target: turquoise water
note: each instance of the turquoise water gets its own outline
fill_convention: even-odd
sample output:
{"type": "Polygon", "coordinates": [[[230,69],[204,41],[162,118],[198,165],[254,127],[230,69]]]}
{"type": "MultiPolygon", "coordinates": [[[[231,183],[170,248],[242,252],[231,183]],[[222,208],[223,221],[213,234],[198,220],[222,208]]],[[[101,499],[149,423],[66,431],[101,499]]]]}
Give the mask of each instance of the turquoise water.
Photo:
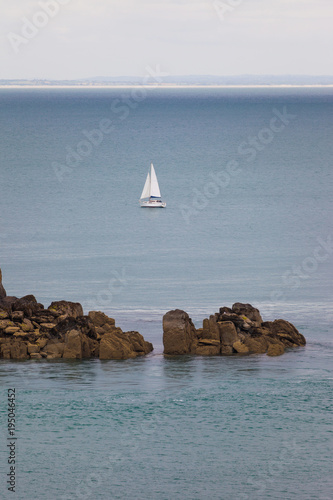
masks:
{"type": "Polygon", "coordinates": [[[0,264],[7,294],[20,296],[32,292],[46,307],[54,299],[81,301],[85,310],[100,309],[112,316],[123,329],[138,329],[156,348],[144,359],[121,362],[0,362],[2,447],[0,468],[3,479],[6,473],[6,397],[9,386],[17,389],[18,465],[17,498],[213,499],[331,499],[331,478],[332,286],[332,90],[236,90],[149,90],[146,95],[127,90],[29,90],[0,90],[1,128],[0,264]],[[281,317],[294,323],[308,340],[307,346],[275,359],[262,356],[227,358],[163,358],[161,319],[165,312],[175,307],[187,310],[198,327],[205,316],[237,301],[249,302],[259,308],[265,320],[281,317]],[[150,162],[154,162],[166,210],[141,210],[138,203],[150,162]],[[115,128],[101,136],[95,132],[102,125],[115,128]]]}

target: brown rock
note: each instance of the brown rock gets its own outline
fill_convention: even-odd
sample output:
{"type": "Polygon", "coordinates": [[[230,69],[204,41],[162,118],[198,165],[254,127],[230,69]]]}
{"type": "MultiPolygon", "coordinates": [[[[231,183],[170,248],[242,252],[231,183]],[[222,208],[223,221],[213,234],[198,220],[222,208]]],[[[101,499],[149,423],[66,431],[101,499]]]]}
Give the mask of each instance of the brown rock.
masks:
{"type": "Polygon", "coordinates": [[[24,315],[23,311],[14,311],[11,313],[11,317],[13,321],[23,321],[24,315]]]}
{"type": "Polygon", "coordinates": [[[25,318],[24,317],[22,324],[21,322],[20,328],[24,331],[29,332],[34,330],[34,327],[32,323],[29,319],[25,318]]]}
{"type": "Polygon", "coordinates": [[[205,338],[210,339],[216,340],[220,341],[220,334],[219,327],[217,323],[217,320],[215,315],[211,315],[209,318],[208,323],[208,331],[205,336],[205,338]]]}
{"type": "Polygon", "coordinates": [[[4,330],[8,327],[13,326],[11,327],[15,326],[13,322],[11,320],[7,319],[3,320],[0,320],[0,331],[3,330],[4,330]]]}
{"type": "Polygon", "coordinates": [[[4,332],[7,334],[13,334],[19,331],[20,329],[19,327],[7,326],[9,327],[5,328],[4,332]]]}
{"type": "Polygon", "coordinates": [[[27,347],[26,343],[18,340],[11,343],[10,354],[11,359],[15,359],[18,360],[23,359],[27,359],[28,357],[27,347]]]}
{"type": "Polygon", "coordinates": [[[56,324],[52,323],[41,323],[40,326],[40,331],[43,335],[43,333],[48,333],[56,327],[56,324]]]}
{"type": "Polygon", "coordinates": [[[203,339],[199,339],[198,344],[199,345],[216,346],[220,347],[220,341],[218,340],[202,338],[203,339]]]}
{"type": "Polygon", "coordinates": [[[47,355],[47,357],[52,356],[52,359],[59,358],[63,356],[65,345],[64,343],[56,340],[49,340],[43,350],[47,355]]]}
{"type": "Polygon", "coordinates": [[[196,348],[195,350],[195,354],[197,355],[206,356],[215,356],[220,354],[220,344],[216,345],[203,345],[199,344],[196,348]]]}
{"type": "Polygon", "coordinates": [[[134,358],[138,355],[133,350],[130,342],[123,333],[119,327],[112,332],[107,332],[102,338],[100,344],[99,357],[101,360],[112,359],[125,359],[134,358]]]}
{"type": "Polygon", "coordinates": [[[191,346],[196,336],[196,331],[191,319],[185,311],[179,310],[174,310],[166,313],[163,318],[163,334],[164,354],[187,354],[191,352],[191,346]]]}
{"type": "Polygon", "coordinates": [[[261,354],[266,353],[269,345],[269,343],[266,337],[265,336],[260,338],[259,337],[254,339],[249,337],[248,337],[244,339],[244,343],[248,348],[250,353],[256,353],[261,354]]]}
{"type": "Polygon", "coordinates": [[[242,354],[247,354],[249,353],[249,349],[245,344],[240,341],[236,341],[233,345],[233,348],[237,353],[242,354]]]}
{"type": "Polygon", "coordinates": [[[99,353],[100,343],[96,340],[89,338],[88,339],[91,356],[92,357],[99,358],[99,353]]]}
{"type": "MultiPolygon", "coordinates": [[[[223,314],[230,314],[232,313],[232,309],[228,307],[221,307],[219,310],[219,316],[223,316],[223,314]]],[[[219,319],[220,321],[222,320],[220,319],[219,319]]]]}
{"type": "Polygon", "coordinates": [[[283,344],[279,343],[275,344],[270,344],[267,351],[267,355],[270,356],[277,356],[282,355],[285,351],[283,344]]]}
{"type": "Polygon", "coordinates": [[[63,300],[59,301],[56,301],[52,302],[48,308],[51,312],[55,313],[60,316],[61,315],[66,315],[70,317],[76,318],[80,316],[83,316],[83,310],[81,304],[63,300]]]}
{"type": "Polygon", "coordinates": [[[12,311],[23,311],[23,312],[26,317],[30,317],[38,311],[42,309],[43,307],[41,304],[37,303],[37,302],[36,298],[32,295],[28,295],[18,299],[17,299],[13,302],[12,307],[12,311]]]}
{"type": "MultiPolygon", "coordinates": [[[[95,327],[99,327],[99,328],[103,327],[107,325],[114,327],[115,325],[115,321],[114,319],[109,317],[105,314],[103,312],[97,311],[89,311],[88,316],[94,325],[95,327]]],[[[103,328],[103,332],[104,334],[104,330],[103,328]]]]}
{"type": "Polygon", "coordinates": [[[0,310],[0,320],[7,319],[9,317],[8,312],[4,310],[0,310]]]}
{"type": "Polygon", "coordinates": [[[19,329],[18,331],[13,334],[13,337],[16,338],[23,338],[27,339],[29,334],[27,332],[23,332],[23,331],[19,329]]]}
{"type": "Polygon", "coordinates": [[[10,359],[11,352],[11,348],[10,344],[1,344],[1,357],[4,359],[10,359]]]}
{"type": "Polygon", "coordinates": [[[32,344],[28,343],[27,349],[29,354],[32,355],[30,354],[39,353],[40,351],[40,347],[38,345],[34,344],[32,344]]]}
{"type": "Polygon", "coordinates": [[[262,324],[266,328],[275,336],[287,347],[299,346],[303,346],[307,343],[303,335],[299,333],[295,326],[284,320],[280,319],[273,322],[266,322],[262,324]]]}
{"type": "Polygon", "coordinates": [[[30,356],[31,359],[42,359],[42,355],[39,353],[31,353],[30,356]]]}
{"type": "Polygon", "coordinates": [[[42,349],[45,347],[49,340],[46,338],[41,338],[37,340],[37,344],[41,350],[42,349]]]}
{"type": "Polygon", "coordinates": [[[82,359],[82,344],[81,335],[79,331],[75,330],[72,330],[66,334],[65,339],[65,345],[63,354],[63,358],[70,359],[82,359]]]}
{"type": "Polygon", "coordinates": [[[233,322],[228,321],[218,322],[219,333],[220,335],[220,341],[222,345],[227,345],[231,346],[239,339],[236,328],[233,322]]]}
{"type": "Polygon", "coordinates": [[[91,349],[90,344],[90,339],[85,335],[81,335],[82,356],[82,358],[87,359],[91,357],[92,357],[91,349]]]}
{"type": "Polygon", "coordinates": [[[6,297],[6,292],[2,284],[2,272],[0,268],[0,300],[6,297]]]}
{"type": "Polygon", "coordinates": [[[133,351],[137,353],[138,355],[142,355],[147,354],[153,350],[153,345],[149,342],[145,341],[144,338],[139,332],[132,331],[130,332],[125,332],[128,337],[132,346],[133,351]]]}
{"type": "Polygon", "coordinates": [[[253,322],[255,326],[260,326],[263,321],[261,316],[259,310],[253,307],[252,305],[248,304],[239,303],[235,303],[232,307],[232,311],[236,314],[240,316],[244,316],[249,319],[253,322]]]}
{"type": "Polygon", "coordinates": [[[226,345],[221,345],[221,350],[220,348],[221,355],[230,355],[235,353],[235,351],[232,346],[226,345]]]}

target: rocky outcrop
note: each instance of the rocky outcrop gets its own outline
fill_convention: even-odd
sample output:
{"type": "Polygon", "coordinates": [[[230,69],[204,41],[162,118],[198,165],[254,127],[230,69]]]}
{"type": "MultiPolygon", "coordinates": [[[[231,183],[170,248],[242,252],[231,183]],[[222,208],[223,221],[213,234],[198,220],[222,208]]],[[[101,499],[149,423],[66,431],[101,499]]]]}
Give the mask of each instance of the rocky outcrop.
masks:
{"type": "Polygon", "coordinates": [[[295,326],[288,322],[280,319],[272,322],[263,322],[259,310],[249,304],[235,303],[232,308],[224,307],[220,308],[219,312],[203,320],[203,328],[195,329],[191,319],[186,312],[180,310],[170,311],[163,317],[163,332],[164,354],[224,355],[247,354],[266,354],[270,356],[275,356],[283,354],[287,348],[305,345],[306,341],[303,335],[299,333],[295,326]]]}
{"type": "Polygon", "coordinates": [[[26,359],[56,359],[60,358],[77,360],[90,358],[109,359],[127,359],[145,355],[153,350],[152,344],[148,342],[137,332],[124,332],[115,326],[115,320],[98,311],[91,311],[86,317],[80,304],[67,301],[52,302],[46,310],[32,294],[21,298],[4,296],[0,297],[0,358],[21,360],[26,359]]]}
{"type": "Polygon", "coordinates": [[[0,300],[5,297],[6,297],[6,292],[2,284],[2,272],[0,268],[0,300]]]}

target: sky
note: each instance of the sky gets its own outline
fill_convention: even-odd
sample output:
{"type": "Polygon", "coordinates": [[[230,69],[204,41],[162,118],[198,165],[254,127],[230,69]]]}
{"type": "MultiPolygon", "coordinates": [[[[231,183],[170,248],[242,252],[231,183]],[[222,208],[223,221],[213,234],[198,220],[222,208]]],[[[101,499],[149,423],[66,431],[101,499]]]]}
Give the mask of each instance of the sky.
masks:
{"type": "Polygon", "coordinates": [[[159,67],[161,72],[171,75],[212,75],[275,74],[333,75],[333,59],[331,54],[333,46],[333,0],[90,0],[0,0],[0,79],[76,79],[103,76],[145,76],[148,68],[159,67]]]}

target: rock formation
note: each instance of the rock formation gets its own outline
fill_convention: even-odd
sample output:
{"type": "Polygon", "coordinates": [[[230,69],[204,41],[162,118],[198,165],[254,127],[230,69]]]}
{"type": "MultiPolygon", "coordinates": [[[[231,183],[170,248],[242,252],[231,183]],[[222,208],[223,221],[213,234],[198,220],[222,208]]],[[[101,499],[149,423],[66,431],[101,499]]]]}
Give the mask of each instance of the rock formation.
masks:
{"type": "Polygon", "coordinates": [[[163,332],[164,354],[224,355],[266,353],[270,356],[282,355],[288,347],[305,346],[306,340],[291,323],[281,319],[270,322],[263,322],[259,310],[248,304],[235,303],[232,308],[224,307],[220,308],[219,312],[203,320],[203,328],[195,329],[191,319],[186,312],[180,310],[170,311],[163,316],[163,332]]]}
{"type": "Polygon", "coordinates": [[[0,358],[21,360],[26,359],[54,359],[58,358],[69,359],[97,358],[102,359],[124,359],[133,358],[147,354],[153,350],[152,344],[144,340],[143,336],[136,332],[124,332],[115,326],[115,320],[101,312],[92,311],[85,317],[82,307],[79,303],[64,301],[53,302],[46,310],[31,294],[21,298],[6,296],[6,292],[2,293],[2,289],[0,286],[0,358]]]}
{"type": "Polygon", "coordinates": [[[4,298],[5,296],[6,298],[6,292],[2,284],[2,273],[0,268],[0,300],[4,298]]]}

